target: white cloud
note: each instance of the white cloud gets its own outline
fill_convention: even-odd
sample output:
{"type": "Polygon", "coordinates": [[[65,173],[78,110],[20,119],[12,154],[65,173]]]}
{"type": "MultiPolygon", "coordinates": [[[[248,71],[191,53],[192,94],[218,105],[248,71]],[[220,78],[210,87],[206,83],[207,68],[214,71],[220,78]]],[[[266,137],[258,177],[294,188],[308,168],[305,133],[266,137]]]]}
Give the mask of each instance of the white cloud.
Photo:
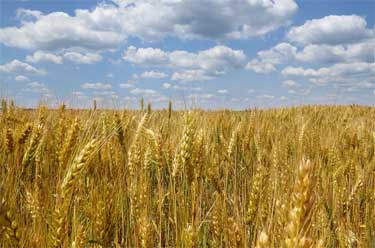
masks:
{"type": "Polygon", "coordinates": [[[202,70],[184,70],[182,71],[176,72],[172,75],[171,79],[177,81],[189,82],[196,81],[205,81],[214,79],[214,77],[206,74],[206,72],[202,70]]]}
{"type": "Polygon", "coordinates": [[[374,55],[375,53],[375,39],[370,39],[360,42],[351,44],[335,45],[308,45],[304,47],[302,51],[297,53],[295,56],[298,61],[313,63],[327,63],[350,62],[373,62],[375,59],[374,55]]]}
{"type": "Polygon", "coordinates": [[[257,53],[257,57],[249,62],[246,67],[247,69],[252,70],[258,73],[269,73],[276,70],[276,65],[292,63],[293,62],[301,62],[314,64],[318,64],[360,62],[374,62],[375,58],[374,56],[375,52],[375,39],[368,39],[357,43],[337,45],[315,44],[311,44],[304,47],[300,50],[296,47],[287,43],[281,43],[267,50],[262,50],[257,53]]]}
{"type": "Polygon", "coordinates": [[[106,6],[100,5],[91,11],[87,10],[76,10],[74,17],[62,12],[54,12],[47,14],[38,13],[36,14],[24,9],[23,14],[27,13],[28,16],[32,15],[34,19],[25,21],[24,17],[19,27],[6,27],[0,29],[0,42],[8,46],[27,49],[40,50],[54,50],[70,48],[79,48],[99,50],[115,48],[126,39],[126,35],[116,28],[117,21],[112,24],[111,20],[116,17],[118,9],[106,6]]]}
{"type": "Polygon", "coordinates": [[[107,90],[112,88],[112,85],[111,84],[103,83],[91,83],[87,82],[89,83],[85,83],[81,85],[81,88],[86,89],[105,90],[107,90]]]}
{"type": "Polygon", "coordinates": [[[202,88],[200,87],[192,87],[184,86],[176,84],[168,83],[163,83],[162,86],[162,88],[166,89],[170,89],[182,91],[202,91],[202,88]]]}
{"type": "Polygon", "coordinates": [[[296,81],[292,80],[286,80],[282,82],[282,85],[285,87],[289,87],[287,88],[294,87],[299,86],[299,85],[296,81]]]}
{"type": "Polygon", "coordinates": [[[219,94],[228,94],[228,90],[224,89],[221,89],[217,91],[219,94]]]}
{"type": "Polygon", "coordinates": [[[126,89],[133,88],[134,88],[134,84],[127,83],[123,83],[118,85],[120,86],[118,87],[126,89]]]}
{"type": "Polygon", "coordinates": [[[168,75],[165,73],[157,71],[152,71],[153,70],[149,71],[146,71],[141,74],[141,77],[144,78],[150,78],[159,79],[167,77],[168,75]]]}
{"type": "Polygon", "coordinates": [[[254,89],[250,89],[246,92],[248,92],[248,94],[252,94],[256,91],[254,89]]]}
{"type": "MultiPolygon", "coordinates": [[[[328,67],[323,67],[316,69],[307,68],[299,67],[288,67],[283,70],[282,73],[284,76],[288,76],[301,77],[309,81],[315,85],[319,86],[324,85],[331,85],[331,86],[343,88],[343,91],[348,92],[355,92],[360,91],[369,93],[368,89],[375,87],[373,82],[375,78],[375,63],[363,63],[358,62],[356,63],[336,64],[332,66],[328,67]]],[[[311,93],[309,92],[297,91],[293,90],[288,93],[294,94],[303,95],[311,93]]]]}
{"type": "Polygon", "coordinates": [[[123,56],[123,59],[130,62],[135,64],[152,65],[165,64],[168,62],[168,58],[167,53],[158,48],[137,48],[133,46],[130,46],[125,52],[123,56]]]}
{"type": "Polygon", "coordinates": [[[102,56],[98,54],[94,53],[87,53],[71,52],[67,52],[63,55],[65,59],[73,62],[77,64],[93,64],[102,60],[102,56]]]}
{"type": "Polygon", "coordinates": [[[34,67],[29,64],[25,63],[15,59],[15,60],[12,61],[6,64],[0,65],[0,72],[13,73],[19,73],[38,74],[43,74],[47,73],[43,70],[38,69],[34,67]]]}
{"type": "Polygon", "coordinates": [[[246,69],[255,71],[257,73],[269,73],[276,70],[275,65],[289,62],[293,60],[297,51],[297,48],[287,43],[281,43],[268,50],[262,50],[257,53],[257,59],[254,59],[247,64],[246,69]]]}
{"type": "Polygon", "coordinates": [[[139,88],[135,88],[131,90],[130,89],[130,93],[134,95],[152,96],[158,95],[158,92],[154,90],[150,89],[143,89],[139,88]]]}
{"type": "Polygon", "coordinates": [[[335,15],[329,15],[331,16],[326,16],[320,19],[315,19],[306,21],[302,26],[294,27],[288,32],[287,36],[289,40],[303,44],[342,44],[355,42],[364,39],[368,38],[374,35],[374,31],[367,29],[366,26],[367,25],[366,21],[363,17],[355,15],[346,16],[344,15],[339,16],[335,15]]]}
{"type": "Polygon", "coordinates": [[[73,91],[72,94],[74,96],[76,96],[81,97],[86,95],[81,91],[73,91]]]}
{"type": "Polygon", "coordinates": [[[21,75],[17,75],[15,78],[16,81],[22,82],[29,81],[29,78],[25,76],[21,75]]]}
{"type": "Polygon", "coordinates": [[[272,63],[260,61],[257,59],[253,59],[253,60],[249,62],[246,66],[247,71],[248,70],[251,70],[257,73],[265,73],[263,74],[269,73],[275,71],[276,71],[276,67],[272,63]]]}
{"type": "Polygon", "coordinates": [[[24,91],[34,93],[40,94],[44,97],[48,97],[49,98],[53,97],[53,95],[46,85],[42,83],[35,81],[28,83],[25,89],[23,89],[24,91]]]}
{"type": "Polygon", "coordinates": [[[274,1],[270,0],[256,1],[206,0],[199,1],[191,0],[179,1],[161,0],[154,0],[121,1],[115,0],[121,6],[118,8],[127,14],[123,16],[122,22],[127,33],[145,39],[156,39],[167,36],[176,36],[183,39],[201,38],[218,40],[223,39],[240,39],[255,36],[261,36],[283,25],[287,24],[292,16],[298,8],[297,4],[292,0],[284,0],[274,1]]]}
{"type": "Polygon", "coordinates": [[[168,89],[172,87],[172,84],[168,83],[163,83],[162,86],[163,88],[168,89]]]}
{"type": "Polygon", "coordinates": [[[26,57],[26,61],[32,63],[50,62],[53,63],[58,64],[62,64],[63,60],[64,59],[60,56],[56,55],[55,54],[42,51],[35,51],[33,55],[29,56],[26,57]]]}
{"type": "Polygon", "coordinates": [[[359,63],[354,63],[336,64],[330,67],[324,67],[317,69],[305,69],[302,67],[293,67],[289,66],[283,69],[281,73],[285,76],[294,76],[317,77],[329,77],[346,76],[366,74],[370,74],[374,75],[375,71],[375,63],[371,63],[357,62],[359,63]]]}
{"type": "Polygon", "coordinates": [[[294,59],[297,49],[297,48],[288,43],[281,43],[268,50],[264,50],[257,53],[258,57],[260,58],[262,62],[267,62],[273,64],[280,64],[288,62],[294,59]]]}
{"type": "Polygon", "coordinates": [[[114,98],[118,98],[118,94],[114,91],[102,90],[104,91],[94,91],[92,94],[96,96],[100,96],[114,98]]]}
{"type": "Polygon", "coordinates": [[[26,24],[27,22],[34,21],[42,16],[43,13],[40,11],[36,10],[32,10],[20,8],[16,10],[16,18],[22,22],[20,23],[22,23],[26,24]]]}
{"type": "Polygon", "coordinates": [[[269,99],[270,100],[275,98],[275,96],[266,94],[262,94],[264,95],[257,96],[257,98],[264,99],[269,99]]]}
{"type": "Polygon", "coordinates": [[[201,99],[206,100],[215,98],[214,97],[214,95],[212,94],[205,93],[207,94],[192,94],[188,95],[188,98],[191,99],[197,100],[201,99]]]}
{"type": "Polygon", "coordinates": [[[246,57],[242,50],[234,50],[225,46],[216,46],[212,48],[194,53],[178,50],[179,51],[167,52],[159,49],[149,48],[136,48],[132,46],[125,51],[123,58],[125,60],[135,64],[145,65],[157,67],[167,67],[177,70],[172,76],[172,80],[185,81],[199,81],[210,80],[217,76],[224,74],[229,70],[243,67],[246,57]]]}

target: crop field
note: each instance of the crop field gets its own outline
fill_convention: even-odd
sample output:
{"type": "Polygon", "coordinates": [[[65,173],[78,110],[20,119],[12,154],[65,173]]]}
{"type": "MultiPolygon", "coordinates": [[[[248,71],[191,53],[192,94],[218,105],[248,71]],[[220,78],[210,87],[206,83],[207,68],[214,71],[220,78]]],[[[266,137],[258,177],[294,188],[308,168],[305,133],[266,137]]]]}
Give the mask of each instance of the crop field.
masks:
{"type": "Polygon", "coordinates": [[[72,110],[62,105],[56,110],[42,106],[34,110],[21,109],[3,100],[0,124],[1,129],[0,170],[0,247],[291,247],[375,247],[375,108],[356,106],[307,106],[262,110],[256,109],[238,112],[232,111],[173,111],[171,105],[165,110],[117,110],[72,110]]]}

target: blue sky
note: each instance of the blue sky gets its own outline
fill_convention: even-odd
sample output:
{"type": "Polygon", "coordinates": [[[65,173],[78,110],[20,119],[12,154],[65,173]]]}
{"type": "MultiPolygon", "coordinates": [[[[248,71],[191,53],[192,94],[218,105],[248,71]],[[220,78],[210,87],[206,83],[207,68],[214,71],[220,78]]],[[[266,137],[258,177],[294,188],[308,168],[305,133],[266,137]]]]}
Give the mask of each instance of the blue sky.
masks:
{"type": "Polygon", "coordinates": [[[35,106],[41,101],[53,106],[61,102],[76,107],[88,107],[94,98],[103,107],[136,107],[141,96],[158,108],[166,107],[171,98],[177,107],[200,107],[212,109],[227,108],[240,109],[252,107],[273,107],[303,104],[375,104],[375,2],[371,0],[326,0],[322,1],[310,0],[301,1],[289,0],[124,0],[102,1],[74,0],[0,0],[1,17],[0,30],[0,96],[15,99],[16,103],[25,106],[35,106]]]}

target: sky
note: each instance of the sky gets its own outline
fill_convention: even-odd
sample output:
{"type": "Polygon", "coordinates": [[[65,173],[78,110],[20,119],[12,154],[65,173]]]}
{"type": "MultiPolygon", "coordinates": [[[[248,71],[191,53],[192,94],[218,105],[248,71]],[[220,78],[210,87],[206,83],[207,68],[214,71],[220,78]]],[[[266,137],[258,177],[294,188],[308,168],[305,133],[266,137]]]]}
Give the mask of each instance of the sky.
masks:
{"type": "Polygon", "coordinates": [[[100,1],[74,0],[0,0],[0,97],[12,99],[20,106],[34,107],[41,103],[57,106],[61,101],[71,107],[87,108],[91,105],[94,98],[102,108],[137,108],[142,97],[155,108],[166,108],[170,99],[176,108],[233,109],[281,107],[305,104],[350,104],[375,105],[375,1],[371,0],[158,0],[106,0],[100,1]]]}

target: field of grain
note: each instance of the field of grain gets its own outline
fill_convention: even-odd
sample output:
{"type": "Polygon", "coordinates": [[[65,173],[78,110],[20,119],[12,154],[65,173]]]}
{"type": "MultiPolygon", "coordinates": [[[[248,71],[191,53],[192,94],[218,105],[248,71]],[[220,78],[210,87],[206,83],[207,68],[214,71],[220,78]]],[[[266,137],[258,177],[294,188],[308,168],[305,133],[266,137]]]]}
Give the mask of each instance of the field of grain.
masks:
{"type": "Polygon", "coordinates": [[[375,247],[375,108],[355,106],[308,106],[282,109],[235,111],[205,111],[139,110],[71,110],[62,106],[53,110],[42,106],[37,110],[23,110],[3,101],[1,117],[0,190],[0,247],[375,247]]]}

